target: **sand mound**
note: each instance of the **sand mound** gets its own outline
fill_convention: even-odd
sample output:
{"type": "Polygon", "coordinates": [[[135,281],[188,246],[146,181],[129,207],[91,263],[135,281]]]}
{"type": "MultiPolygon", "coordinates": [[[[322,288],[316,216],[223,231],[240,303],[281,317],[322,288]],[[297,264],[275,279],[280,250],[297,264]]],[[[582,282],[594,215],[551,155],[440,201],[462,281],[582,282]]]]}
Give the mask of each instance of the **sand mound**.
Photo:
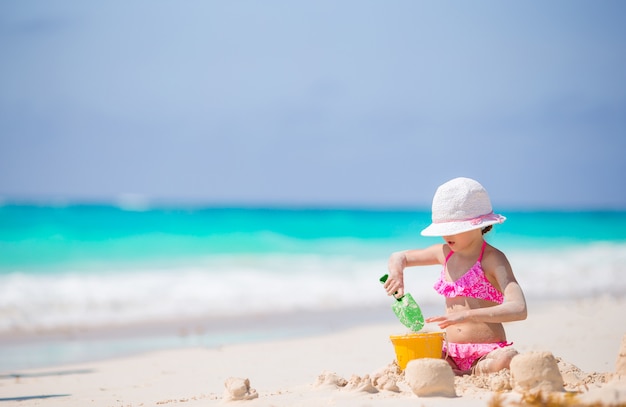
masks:
{"type": "Polygon", "coordinates": [[[333,386],[331,387],[341,388],[345,387],[348,383],[348,381],[342,377],[333,372],[325,371],[318,376],[314,386],[316,387],[333,386]]]}
{"type": "MultiPolygon", "coordinates": [[[[623,405],[626,401],[626,376],[612,373],[586,372],[574,365],[554,356],[549,352],[530,352],[516,356],[511,363],[511,370],[505,369],[495,373],[480,375],[455,376],[446,361],[439,359],[417,359],[409,362],[405,370],[401,370],[395,361],[376,372],[362,376],[353,374],[348,381],[335,373],[326,371],[318,376],[315,386],[331,387],[343,391],[348,391],[355,396],[359,393],[369,393],[373,397],[388,397],[381,391],[390,391],[406,396],[412,394],[422,397],[432,396],[482,398],[492,394],[491,405],[506,405],[511,400],[517,399],[509,391],[514,390],[521,394],[523,405],[577,405],[583,407],[589,407],[597,405],[623,405]]],[[[619,358],[624,358],[622,348],[619,358]]]]}
{"type": "Polygon", "coordinates": [[[450,366],[445,360],[425,358],[423,359],[416,359],[409,362],[404,372],[406,382],[413,392],[418,396],[433,396],[456,397],[455,386],[455,376],[450,366]]]}
{"type": "Polygon", "coordinates": [[[591,389],[599,387],[607,383],[609,379],[614,374],[608,373],[593,372],[589,373],[585,372],[576,366],[557,357],[557,361],[558,367],[564,382],[564,387],[566,391],[575,392],[585,392],[591,389]]]}
{"type": "Polygon", "coordinates": [[[241,378],[229,377],[225,382],[224,400],[248,400],[253,399],[258,397],[258,394],[255,389],[250,389],[250,383],[248,378],[241,378]]]}
{"type": "Polygon", "coordinates": [[[358,375],[354,374],[347,380],[333,372],[325,371],[318,376],[316,381],[313,387],[325,387],[330,386],[338,389],[342,389],[359,392],[374,393],[384,390],[394,392],[401,392],[400,388],[398,387],[398,383],[403,381],[403,375],[397,364],[394,362],[379,371],[369,375],[367,374],[362,377],[358,375]]]}
{"type": "Polygon", "coordinates": [[[510,372],[507,368],[495,373],[476,375],[467,375],[455,377],[455,387],[459,395],[470,394],[475,393],[475,389],[481,389],[498,392],[503,392],[511,390],[510,377],[510,372]]]}
{"type": "Polygon", "coordinates": [[[357,375],[353,375],[346,386],[346,389],[351,390],[362,392],[372,393],[376,393],[379,391],[373,384],[371,379],[369,375],[365,375],[363,378],[357,375]]]}
{"type": "Polygon", "coordinates": [[[394,392],[399,392],[401,391],[398,385],[399,382],[403,380],[403,375],[402,371],[399,367],[395,361],[378,372],[374,373],[372,376],[372,381],[375,387],[380,390],[384,390],[394,392]]]}
{"type": "Polygon", "coordinates": [[[510,366],[512,386],[514,390],[521,393],[532,392],[560,392],[564,391],[564,382],[558,367],[556,358],[549,352],[530,352],[515,356],[511,362],[510,366]]]}

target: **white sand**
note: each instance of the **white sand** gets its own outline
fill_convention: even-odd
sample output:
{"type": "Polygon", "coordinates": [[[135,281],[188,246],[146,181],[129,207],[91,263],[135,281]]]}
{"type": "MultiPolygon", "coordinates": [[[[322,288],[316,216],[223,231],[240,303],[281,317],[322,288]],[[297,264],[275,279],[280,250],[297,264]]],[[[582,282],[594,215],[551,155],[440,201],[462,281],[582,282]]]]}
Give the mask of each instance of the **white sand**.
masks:
{"type": "MultiPolygon", "coordinates": [[[[217,349],[187,349],[164,351],[105,361],[14,372],[0,372],[0,402],[3,406],[155,406],[162,405],[201,406],[234,405],[257,406],[322,406],[327,405],[356,406],[486,406],[499,389],[499,397],[504,405],[519,401],[523,395],[511,389],[508,371],[489,377],[467,376],[455,379],[455,397],[419,397],[412,392],[403,374],[393,368],[394,352],[388,335],[402,333],[402,327],[398,324],[359,327],[322,336],[261,343],[232,345],[217,349]]],[[[584,402],[626,403],[626,377],[614,373],[617,365],[623,338],[626,333],[626,299],[601,298],[547,304],[529,303],[529,318],[525,321],[507,324],[507,335],[521,353],[548,352],[556,357],[567,392],[578,394],[584,402]]]]}

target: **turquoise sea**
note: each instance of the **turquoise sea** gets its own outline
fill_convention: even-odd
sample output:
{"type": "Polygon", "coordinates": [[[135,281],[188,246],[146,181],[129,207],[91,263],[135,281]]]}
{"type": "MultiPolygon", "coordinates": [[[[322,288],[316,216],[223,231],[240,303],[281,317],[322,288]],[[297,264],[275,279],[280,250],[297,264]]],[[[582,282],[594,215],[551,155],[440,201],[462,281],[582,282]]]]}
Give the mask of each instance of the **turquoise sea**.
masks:
{"type": "MultiPolygon", "coordinates": [[[[4,203],[0,208],[0,338],[18,334],[70,331],[192,319],[215,321],[266,315],[329,312],[385,307],[389,302],[377,279],[386,272],[386,261],[391,252],[438,243],[441,239],[420,237],[420,230],[430,223],[430,210],[301,208],[232,208],[184,206],[132,207],[109,205],[21,205],[4,203]]],[[[528,298],[579,297],[604,294],[626,296],[626,211],[516,211],[498,210],[508,219],[487,235],[487,240],[506,253],[528,298]]],[[[424,309],[438,309],[442,301],[431,288],[439,272],[438,266],[406,271],[406,287],[424,309]]]]}

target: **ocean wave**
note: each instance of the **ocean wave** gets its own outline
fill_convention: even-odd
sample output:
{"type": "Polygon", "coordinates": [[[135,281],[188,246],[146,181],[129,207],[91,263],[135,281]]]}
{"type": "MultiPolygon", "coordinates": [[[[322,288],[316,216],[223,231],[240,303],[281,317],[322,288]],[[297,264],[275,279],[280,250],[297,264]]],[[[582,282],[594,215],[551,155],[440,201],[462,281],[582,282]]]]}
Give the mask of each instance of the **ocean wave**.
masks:
{"type": "MultiPolygon", "coordinates": [[[[123,325],[180,318],[216,318],[240,315],[265,314],[303,310],[330,310],[382,305],[390,301],[380,286],[378,278],[386,272],[386,258],[375,260],[341,256],[326,256],[302,254],[268,255],[220,255],[207,258],[197,266],[142,267],[107,269],[104,264],[98,272],[74,270],[52,274],[28,274],[16,272],[0,276],[0,332],[35,331],[100,326],[123,325]]],[[[626,261],[626,244],[597,243],[585,246],[548,250],[525,250],[511,251],[508,256],[517,277],[527,296],[536,298],[575,297],[604,294],[626,295],[626,280],[622,278],[626,261]]],[[[440,272],[439,265],[420,268],[407,269],[405,276],[406,289],[422,304],[438,304],[442,301],[431,287],[440,272]]]]}

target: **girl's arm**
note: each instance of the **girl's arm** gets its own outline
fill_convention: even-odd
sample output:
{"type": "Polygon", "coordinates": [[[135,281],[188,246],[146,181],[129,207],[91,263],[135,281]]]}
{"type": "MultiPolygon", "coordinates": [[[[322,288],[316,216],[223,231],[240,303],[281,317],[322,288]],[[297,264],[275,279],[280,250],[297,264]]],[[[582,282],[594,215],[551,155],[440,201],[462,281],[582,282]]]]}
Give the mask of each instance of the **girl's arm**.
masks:
{"type": "Polygon", "coordinates": [[[485,272],[488,278],[492,277],[500,288],[503,294],[504,299],[503,303],[494,307],[480,309],[476,309],[473,315],[470,312],[470,319],[474,319],[485,322],[508,322],[527,319],[527,310],[526,301],[523,292],[514,275],[511,266],[506,257],[502,252],[495,250],[492,255],[483,262],[485,272]]]}
{"type": "Polygon", "coordinates": [[[384,285],[384,287],[388,295],[394,295],[400,298],[404,293],[404,283],[403,274],[405,267],[440,264],[445,260],[443,244],[437,244],[424,249],[410,250],[392,253],[388,261],[388,278],[384,285]]]}

